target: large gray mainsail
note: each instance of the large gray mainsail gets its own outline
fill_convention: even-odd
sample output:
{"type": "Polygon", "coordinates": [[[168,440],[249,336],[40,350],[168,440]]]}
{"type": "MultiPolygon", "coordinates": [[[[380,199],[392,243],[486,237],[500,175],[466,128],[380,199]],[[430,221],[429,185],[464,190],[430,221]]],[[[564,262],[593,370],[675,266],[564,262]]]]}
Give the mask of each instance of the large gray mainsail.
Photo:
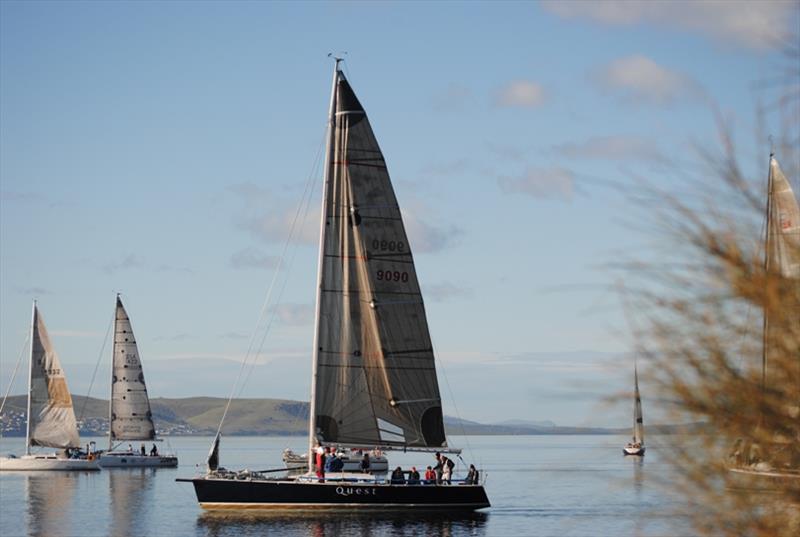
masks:
{"type": "Polygon", "coordinates": [[[80,440],[71,396],[60,361],[52,345],[42,317],[35,302],[33,308],[28,420],[28,445],[60,448],[80,447],[80,440]]]}
{"type": "Polygon", "coordinates": [[[318,306],[315,384],[313,388],[315,436],[320,443],[364,446],[446,448],[440,396],[431,341],[422,298],[409,243],[384,159],[365,112],[344,76],[337,68],[335,76],[324,208],[318,306]]]}
{"type": "Polygon", "coordinates": [[[138,349],[129,318],[119,296],[117,296],[116,304],[112,370],[110,413],[110,442],[129,440],[151,440],[155,438],[155,431],[148,396],[138,349]]]}

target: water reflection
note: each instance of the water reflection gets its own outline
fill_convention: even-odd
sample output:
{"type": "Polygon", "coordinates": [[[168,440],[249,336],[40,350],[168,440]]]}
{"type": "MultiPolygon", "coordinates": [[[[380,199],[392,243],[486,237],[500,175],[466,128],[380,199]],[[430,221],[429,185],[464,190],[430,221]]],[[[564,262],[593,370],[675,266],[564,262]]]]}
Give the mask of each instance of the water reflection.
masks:
{"type": "Polygon", "coordinates": [[[130,535],[146,535],[146,523],[149,518],[146,511],[146,503],[151,502],[151,494],[147,493],[151,489],[156,470],[152,468],[134,468],[132,469],[118,469],[108,470],[109,482],[111,518],[108,534],[113,537],[126,537],[130,535]]]}
{"type": "Polygon", "coordinates": [[[71,522],[70,517],[73,494],[78,476],[71,472],[32,472],[25,475],[25,494],[27,499],[28,533],[29,537],[56,537],[71,534],[71,522]]]}
{"type": "Polygon", "coordinates": [[[443,513],[344,513],[338,512],[311,514],[307,512],[299,513],[204,512],[197,518],[197,527],[210,537],[273,534],[284,536],[338,537],[344,535],[361,535],[403,537],[435,535],[443,537],[480,536],[486,535],[486,525],[489,517],[488,513],[478,512],[453,514],[443,513]]]}

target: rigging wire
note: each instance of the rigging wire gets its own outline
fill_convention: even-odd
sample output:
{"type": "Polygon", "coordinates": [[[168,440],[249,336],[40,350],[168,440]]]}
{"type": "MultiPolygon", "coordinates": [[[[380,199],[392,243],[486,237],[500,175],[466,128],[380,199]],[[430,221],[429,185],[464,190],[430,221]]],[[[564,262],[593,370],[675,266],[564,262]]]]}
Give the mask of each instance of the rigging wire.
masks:
{"type": "MultiPolygon", "coordinates": [[[[9,385],[3,398],[2,403],[0,403],[0,414],[1,414],[14,383],[17,373],[23,357],[24,351],[29,341],[30,337],[30,333],[28,330],[22,346],[19,352],[17,360],[9,385]]],[[[2,428],[0,428],[0,432],[2,432],[2,428]]]]}
{"type": "MultiPolygon", "coordinates": [[[[217,429],[215,437],[219,435],[230,408],[233,399],[237,393],[241,393],[255,366],[255,360],[258,354],[253,355],[252,351],[267,311],[271,302],[272,294],[275,284],[283,266],[286,253],[297,228],[297,222],[305,204],[310,206],[310,202],[306,202],[310,186],[313,182],[315,173],[319,166],[322,143],[320,143],[315,160],[308,178],[299,203],[293,219],[276,268],[269,286],[254,329],[251,334],[247,349],[231,391],[217,429]],[[240,380],[252,355],[253,359],[250,371],[240,385],[240,380]]],[[[269,330],[270,322],[267,326],[259,348],[259,352],[269,330]]],[[[275,313],[273,308],[273,318],[275,313]]]]}
{"type": "MultiPolygon", "coordinates": [[[[433,337],[431,337],[431,346],[433,350],[434,358],[440,367],[447,389],[449,395],[455,411],[468,452],[469,450],[470,458],[474,458],[474,454],[465,429],[463,420],[456,404],[454,394],[451,388],[443,362],[441,359],[437,358],[438,354],[436,351],[435,346],[433,341],[433,337]]],[[[466,466],[466,463],[459,453],[458,457],[466,466]]],[[[444,423],[444,413],[443,411],[442,416],[444,423]]]]}
{"type": "MultiPolygon", "coordinates": [[[[109,334],[114,323],[116,315],[116,308],[112,316],[106,331],[102,344],[95,366],[88,390],[83,402],[77,421],[80,422],[83,418],[87,403],[93,387],[96,377],[104,352],[105,347],[109,337],[109,334]]],[[[109,422],[109,428],[111,425],[109,422]]]]}

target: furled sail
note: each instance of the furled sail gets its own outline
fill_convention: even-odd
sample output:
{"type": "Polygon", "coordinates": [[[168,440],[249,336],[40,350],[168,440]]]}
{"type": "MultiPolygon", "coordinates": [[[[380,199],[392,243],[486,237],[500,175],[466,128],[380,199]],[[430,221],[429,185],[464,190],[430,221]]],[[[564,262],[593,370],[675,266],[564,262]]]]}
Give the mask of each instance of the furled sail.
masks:
{"type": "Polygon", "coordinates": [[[155,431],[141,363],[130,320],[118,295],[116,305],[113,353],[111,402],[111,416],[110,436],[111,442],[126,440],[149,440],[155,438],[155,431]]]}
{"type": "Polygon", "coordinates": [[[643,417],[641,400],[638,382],[638,371],[635,367],[635,400],[634,409],[633,432],[633,442],[643,444],[644,440],[643,417]]]}
{"type": "Polygon", "coordinates": [[[318,348],[314,406],[317,440],[323,443],[394,447],[446,447],[441,404],[433,353],[424,307],[409,243],[384,159],[365,112],[343,74],[337,70],[334,96],[329,171],[326,187],[317,334],[318,348]]]}
{"type": "Polygon", "coordinates": [[[30,432],[29,445],[34,446],[42,446],[59,448],[80,447],[80,440],[70,392],[58,357],[52,345],[42,317],[34,304],[31,353],[29,428],[30,432]]]}

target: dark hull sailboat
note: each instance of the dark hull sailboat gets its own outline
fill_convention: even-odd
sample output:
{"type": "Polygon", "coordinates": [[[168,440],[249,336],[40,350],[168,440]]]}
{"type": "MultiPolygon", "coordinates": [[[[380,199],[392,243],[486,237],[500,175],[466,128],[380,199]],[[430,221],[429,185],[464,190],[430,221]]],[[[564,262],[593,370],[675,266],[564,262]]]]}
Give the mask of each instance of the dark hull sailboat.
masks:
{"type": "Polygon", "coordinates": [[[285,510],[354,509],[389,510],[399,509],[465,511],[490,507],[483,485],[401,485],[373,482],[327,481],[323,483],[296,480],[223,478],[211,476],[205,476],[200,478],[179,480],[193,483],[199,503],[203,508],[211,510],[230,509],[234,510],[263,509],[285,510]]]}
{"type": "MultiPolygon", "coordinates": [[[[314,454],[330,446],[339,449],[373,447],[386,451],[391,449],[436,452],[454,452],[447,444],[433,350],[422,296],[407,235],[382,153],[363,108],[336,61],[332,90],[321,222],[309,424],[308,468],[315,468],[314,454]]],[[[180,481],[193,482],[200,505],[208,509],[356,509],[473,510],[491,506],[481,484],[437,485],[412,485],[377,480],[368,474],[328,474],[322,483],[311,474],[295,479],[269,479],[262,473],[217,471],[219,434],[210,453],[208,475],[180,481]]]]}

